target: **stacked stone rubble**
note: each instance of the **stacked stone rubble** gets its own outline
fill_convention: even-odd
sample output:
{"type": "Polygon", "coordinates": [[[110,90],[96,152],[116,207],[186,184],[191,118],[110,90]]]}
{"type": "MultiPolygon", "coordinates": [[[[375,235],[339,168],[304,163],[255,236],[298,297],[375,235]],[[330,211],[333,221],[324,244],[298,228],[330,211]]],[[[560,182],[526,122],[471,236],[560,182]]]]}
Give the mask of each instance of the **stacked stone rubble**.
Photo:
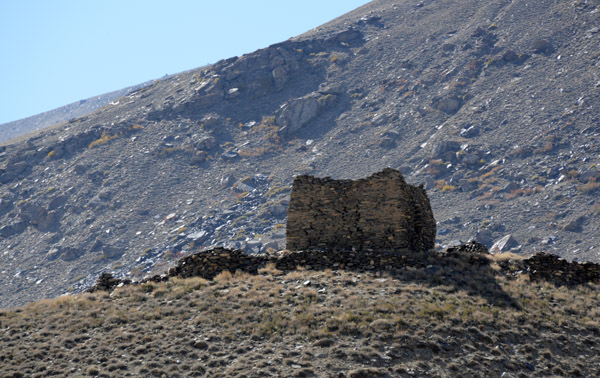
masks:
{"type": "Polygon", "coordinates": [[[88,292],[103,291],[110,291],[121,284],[126,285],[132,282],[129,280],[124,280],[113,277],[111,273],[103,272],[99,277],[96,283],[93,287],[88,290],[88,292]]]}
{"type": "MultiPolygon", "coordinates": [[[[207,279],[212,279],[223,271],[235,272],[239,271],[255,274],[268,264],[272,264],[279,270],[283,272],[293,271],[300,267],[310,270],[341,269],[351,271],[398,271],[408,267],[421,269],[427,268],[432,260],[450,266],[452,259],[461,259],[463,263],[475,266],[485,266],[490,264],[486,247],[476,242],[449,249],[445,252],[427,251],[416,253],[412,251],[350,251],[328,249],[324,250],[313,249],[272,255],[248,255],[244,251],[219,248],[199,252],[179,260],[178,264],[165,275],[149,277],[141,282],[161,282],[173,277],[187,278],[192,277],[201,277],[207,279]]],[[[528,259],[522,260],[501,262],[500,266],[506,271],[519,271],[530,275],[533,280],[543,280],[562,285],[578,285],[590,282],[600,282],[600,264],[568,262],[554,255],[540,253],[528,259]]],[[[103,273],[99,278],[96,285],[87,291],[93,292],[98,290],[109,291],[122,284],[128,284],[132,281],[113,278],[110,273],[103,273]]]]}
{"type": "MultiPolygon", "coordinates": [[[[276,269],[283,271],[292,271],[300,267],[310,270],[341,269],[359,271],[391,271],[403,268],[407,266],[416,267],[426,267],[426,258],[411,251],[346,251],[329,249],[325,250],[312,249],[308,250],[269,255],[249,255],[240,250],[230,250],[222,248],[199,252],[184,258],[179,261],[176,267],[170,269],[166,278],[155,277],[148,280],[157,281],[164,280],[169,277],[201,277],[210,280],[223,271],[235,272],[240,271],[252,274],[256,274],[260,268],[264,267],[268,264],[273,264],[276,269]]],[[[437,253],[433,251],[429,253],[437,253]]]]}
{"type": "Polygon", "coordinates": [[[555,255],[543,253],[538,253],[523,262],[532,280],[543,280],[552,282],[558,285],[578,285],[590,282],[600,282],[600,264],[588,263],[569,262],[555,255]]]}
{"type": "Polygon", "coordinates": [[[286,232],[287,250],[304,250],[309,248],[351,250],[377,250],[381,251],[400,250],[422,251],[432,249],[435,243],[436,227],[429,201],[424,188],[407,185],[399,171],[388,168],[365,179],[353,180],[335,180],[310,176],[297,176],[294,181],[291,193],[286,232]]]}
{"type": "Polygon", "coordinates": [[[210,280],[223,271],[231,271],[229,272],[241,271],[251,273],[257,273],[258,269],[266,264],[267,258],[263,256],[249,255],[240,250],[231,250],[223,248],[218,248],[211,250],[194,254],[181,259],[178,263],[176,267],[169,270],[169,275],[185,278],[192,277],[202,277],[210,280]]]}

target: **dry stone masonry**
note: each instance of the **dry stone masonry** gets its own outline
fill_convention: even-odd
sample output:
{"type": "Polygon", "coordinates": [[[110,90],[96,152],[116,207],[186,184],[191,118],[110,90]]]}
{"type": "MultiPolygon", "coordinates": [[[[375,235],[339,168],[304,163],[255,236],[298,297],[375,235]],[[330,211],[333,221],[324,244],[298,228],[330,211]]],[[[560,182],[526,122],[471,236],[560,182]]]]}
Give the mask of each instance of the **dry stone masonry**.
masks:
{"type": "MultiPolygon", "coordinates": [[[[378,251],[361,251],[319,250],[313,249],[309,250],[274,254],[250,255],[241,250],[232,250],[221,247],[196,253],[180,259],[175,267],[169,269],[167,274],[149,277],[138,283],[167,281],[172,277],[186,278],[201,277],[210,280],[223,271],[235,272],[240,271],[252,274],[258,274],[260,269],[270,264],[282,272],[288,272],[302,267],[308,270],[342,269],[350,271],[376,271],[401,272],[405,269],[427,269],[432,272],[443,266],[458,268],[468,266],[487,267],[490,263],[488,249],[478,242],[470,242],[463,245],[451,248],[444,252],[432,250],[420,252],[378,251]],[[452,262],[457,260],[463,261],[457,265],[452,262]],[[430,264],[434,261],[437,268],[430,264]]],[[[509,260],[498,263],[505,272],[518,272],[515,274],[528,274],[532,280],[542,280],[551,282],[557,285],[580,285],[589,282],[600,282],[600,264],[569,262],[556,256],[541,253],[524,260],[509,260]]],[[[103,273],[89,292],[102,291],[112,291],[114,288],[133,283],[129,280],[116,279],[109,273],[103,273]]]]}
{"type": "Polygon", "coordinates": [[[371,250],[387,251],[398,250],[424,251],[434,248],[436,231],[436,225],[427,195],[423,188],[412,186],[406,183],[400,171],[388,168],[365,179],[353,180],[334,180],[330,178],[319,178],[307,175],[297,176],[294,180],[289,204],[286,237],[288,250],[296,251],[314,248],[323,249],[356,250],[360,251],[371,250]]]}

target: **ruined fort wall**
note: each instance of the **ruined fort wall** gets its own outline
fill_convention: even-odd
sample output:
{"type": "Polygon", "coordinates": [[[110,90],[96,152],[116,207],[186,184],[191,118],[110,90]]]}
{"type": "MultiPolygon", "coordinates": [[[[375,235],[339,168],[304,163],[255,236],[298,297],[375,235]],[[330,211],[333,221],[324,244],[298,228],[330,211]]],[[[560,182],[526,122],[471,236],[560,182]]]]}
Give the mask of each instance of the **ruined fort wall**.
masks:
{"type": "Polygon", "coordinates": [[[289,205],[286,237],[288,250],[302,250],[310,248],[360,250],[427,250],[434,247],[436,227],[429,201],[424,189],[406,184],[400,172],[392,169],[386,169],[365,179],[353,180],[335,180],[328,178],[318,178],[311,176],[297,176],[294,181],[289,205]]]}

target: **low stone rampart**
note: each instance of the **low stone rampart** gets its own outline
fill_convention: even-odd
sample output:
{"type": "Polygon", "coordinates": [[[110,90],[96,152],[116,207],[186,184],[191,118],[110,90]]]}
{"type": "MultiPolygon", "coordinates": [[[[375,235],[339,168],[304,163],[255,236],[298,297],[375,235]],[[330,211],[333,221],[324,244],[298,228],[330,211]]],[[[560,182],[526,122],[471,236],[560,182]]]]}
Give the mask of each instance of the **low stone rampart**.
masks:
{"type": "Polygon", "coordinates": [[[575,261],[570,262],[555,255],[544,253],[538,253],[533,256],[523,261],[523,263],[531,279],[537,281],[542,280],[552,282],[558,285],[578,285],[590,282],[600,282],[600,265],[595,263],[588,262],[584,263],[580,263],[575,261]]]}
{"type": "MultiPolygon", "coordinates": [[[[307,270],[323,270],[327,269],[357,271],[398,271],[408,267],[422,269],[432,267],[431,262],[435,261],[437,266],[457,266],[451,261],[458,259],[467,264],[474,266],[490,265],[489,255],[484,245],[472,242],[443,252],[427,251],[419,253],[412,251],[368,251],[310,250],[268,255],[249,255],[243,251],[218,248],[200,252],[180,259],[177,265],[169,270],[167,274],[148,278],[140,282],[161,282],[173,277],[185,278],[200,277],[210,280],[224,271],[233,272],[240,271],[252,274],[258,274],[260,269],[271,263],[282,272],[292,271],[302,267],[307,270]]],[[[529,275],[532,280],[544,280],[559,285],[578,285],[590,282],[600,283],[600,264],[569,262],[554,255],[539,253],[527,259],[519,261],[506,261],[499,264],[507,272],[518,271],[529,275]]],[[[132,283],[131,281],[114,278],[108,273],[103,273],[99,278],[97,284],[87,291],[93,292],[100,290],[109,291],[120,285],[132,283]]]]}

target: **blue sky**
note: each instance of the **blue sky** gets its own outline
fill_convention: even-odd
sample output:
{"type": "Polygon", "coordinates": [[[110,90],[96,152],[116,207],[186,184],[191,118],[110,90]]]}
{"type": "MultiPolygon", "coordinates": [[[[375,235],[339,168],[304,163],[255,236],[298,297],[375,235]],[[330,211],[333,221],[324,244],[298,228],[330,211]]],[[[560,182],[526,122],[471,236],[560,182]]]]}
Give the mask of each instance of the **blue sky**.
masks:
{"type": "Polygon", "coordinates": [[[367,3],[369,0],[196,0],[145,1],[135,0],[0,0],[0,124],[23,118],[59,107],[72,102],[215,62],[221,59],[244,54],[302,33],[367,3]]]}

